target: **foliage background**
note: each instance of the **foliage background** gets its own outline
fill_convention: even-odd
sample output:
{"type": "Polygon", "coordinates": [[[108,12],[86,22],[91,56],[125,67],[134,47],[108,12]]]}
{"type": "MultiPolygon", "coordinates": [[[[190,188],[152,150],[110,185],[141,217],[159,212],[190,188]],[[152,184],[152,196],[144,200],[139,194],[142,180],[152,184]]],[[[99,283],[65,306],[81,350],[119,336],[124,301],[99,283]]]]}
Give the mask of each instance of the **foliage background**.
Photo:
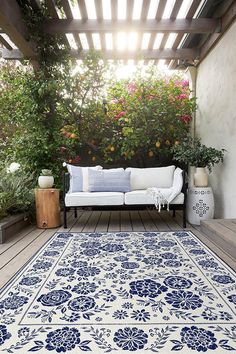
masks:
{"type": "Polygon", "coordinates": [[[188,133],[191,117],[196,107],[195,99],[189,98],[190,93],[188,83],[179,75],[168,77],[159,74],[154,67],[150,67],[145,73],[140,69],[132,79],[116,81],[112,72],[101,59],[98,54],[91,53],[76,73],[72,75],[75,70],[75,62],[61,68],[60,75],[52,73],[47,78],[42,70],[35,72],[25,67],[13,67],[8,63],[1,68],[0,75],[1,82],[0,93],[1,135],[1,158],[19,162],[39,176],[41,169],[46,168],[52,169],[54,175],[60,178],[63,161],[83,165],[101,163],[102,165],[123,166],[131,165],[139,167],[168,164],[172,159],[172,147],[181,143],[188,133]]]}

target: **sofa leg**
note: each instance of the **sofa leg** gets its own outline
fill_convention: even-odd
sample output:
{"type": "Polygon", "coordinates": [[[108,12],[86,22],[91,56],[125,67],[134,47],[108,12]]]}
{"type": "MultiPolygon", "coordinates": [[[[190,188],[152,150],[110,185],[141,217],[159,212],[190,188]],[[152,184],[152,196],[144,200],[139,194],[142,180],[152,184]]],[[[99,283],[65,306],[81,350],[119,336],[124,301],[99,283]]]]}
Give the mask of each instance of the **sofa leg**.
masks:
{"type": "Polygon", "coordinates": [[[77,218],[77,208],[75,206],[74,211],[74,217],[77,218]]]}
{"type": "Polygon", "coordinates": [[[175,217],[176,215],[176,211],[177,210],[173,209],[173,213],[172,216],[175,217]]]}
{"type": "Polygon", "coordinates": [[[66,206],[64,206],[63,214],[64,228],[67,228],[67,213],[66,206]]]}
{"type": "Polygon", "coordinates": [[[186,209],[184,206],[183,213],[183,228],[186,228],[186,209]]]}

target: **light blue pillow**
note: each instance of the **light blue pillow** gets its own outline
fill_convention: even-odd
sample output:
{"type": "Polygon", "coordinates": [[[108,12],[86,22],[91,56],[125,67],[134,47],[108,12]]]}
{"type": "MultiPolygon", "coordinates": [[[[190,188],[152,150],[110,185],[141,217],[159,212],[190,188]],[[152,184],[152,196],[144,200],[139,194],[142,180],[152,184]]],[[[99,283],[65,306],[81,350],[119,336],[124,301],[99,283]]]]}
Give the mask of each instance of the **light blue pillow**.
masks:
{"type": "Polygon", "coordinates": [[[70,175],[70,184],[69,193],[78,192],[84,191],[83,190],[83,177],[82,168],[68,164],[67,163],[67,168],[70,175]]]}
{"type": "Polygon", "coordinates": [[[110,170],[101,170],[99,171],[89,170],[89,191],[92,192],[128,192],[131,190],[130,183],[130,171],[125,171],[122,169],[114,169],[110,170]]]}

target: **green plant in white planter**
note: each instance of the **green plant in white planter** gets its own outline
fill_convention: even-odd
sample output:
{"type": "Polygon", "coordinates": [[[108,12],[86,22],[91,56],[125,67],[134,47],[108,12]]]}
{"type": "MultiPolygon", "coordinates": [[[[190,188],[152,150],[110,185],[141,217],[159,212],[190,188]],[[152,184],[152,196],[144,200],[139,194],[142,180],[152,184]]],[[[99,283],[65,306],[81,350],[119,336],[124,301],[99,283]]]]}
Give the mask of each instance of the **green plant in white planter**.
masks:
{"type": "Polygon", "coordinates": [[[38,179],[38,183],[39,187],[44,189],[51,188],[53,186],[54,182],[54,177],[52,175],[52,171],[48,169],[43,169],[41,173],[41,174],[38,179]]]}
{"type": "Polygon", "coordinates": [[[218,150],[212,147],[207,147],[206,145],[202,144],[199,138],[194,138],[188,137],[181,143],[173,148],[173,156],[174,160],[182,162],[191,166],[196,166],[196,171],[194,175],[194,182],[195,186],[200,187],[204,187],[208,186],[208,175],[206,171],[206,166],[210,174],[213,166],[223,161],[224,154],[226,150],[224,149],[218,150]]]}

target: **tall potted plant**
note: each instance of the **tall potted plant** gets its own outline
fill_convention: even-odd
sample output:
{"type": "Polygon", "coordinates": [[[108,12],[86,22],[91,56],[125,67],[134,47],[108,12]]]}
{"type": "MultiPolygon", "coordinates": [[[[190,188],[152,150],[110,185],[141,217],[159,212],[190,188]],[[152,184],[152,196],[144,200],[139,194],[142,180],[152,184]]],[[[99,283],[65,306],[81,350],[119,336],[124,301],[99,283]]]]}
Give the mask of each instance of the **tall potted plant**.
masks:
{"type": "Polygon", "coordinates": [[[173,154],[174,160],[182,162],[186,164],[189,164],[196,167],[196,171],[194,175],[194,185],[198,187],[208,187],[208,174],[205,168],[207,168],[210,174],[212,171],[212,167],[216,164],[223,162],[223,160],[225,149],[221,149],[219,150],[215,148],[211,147],[207,147],[206,145],[202,144],[199,138],[193,138],[189,137],[180,144],[173,147],[173,154]]]}

